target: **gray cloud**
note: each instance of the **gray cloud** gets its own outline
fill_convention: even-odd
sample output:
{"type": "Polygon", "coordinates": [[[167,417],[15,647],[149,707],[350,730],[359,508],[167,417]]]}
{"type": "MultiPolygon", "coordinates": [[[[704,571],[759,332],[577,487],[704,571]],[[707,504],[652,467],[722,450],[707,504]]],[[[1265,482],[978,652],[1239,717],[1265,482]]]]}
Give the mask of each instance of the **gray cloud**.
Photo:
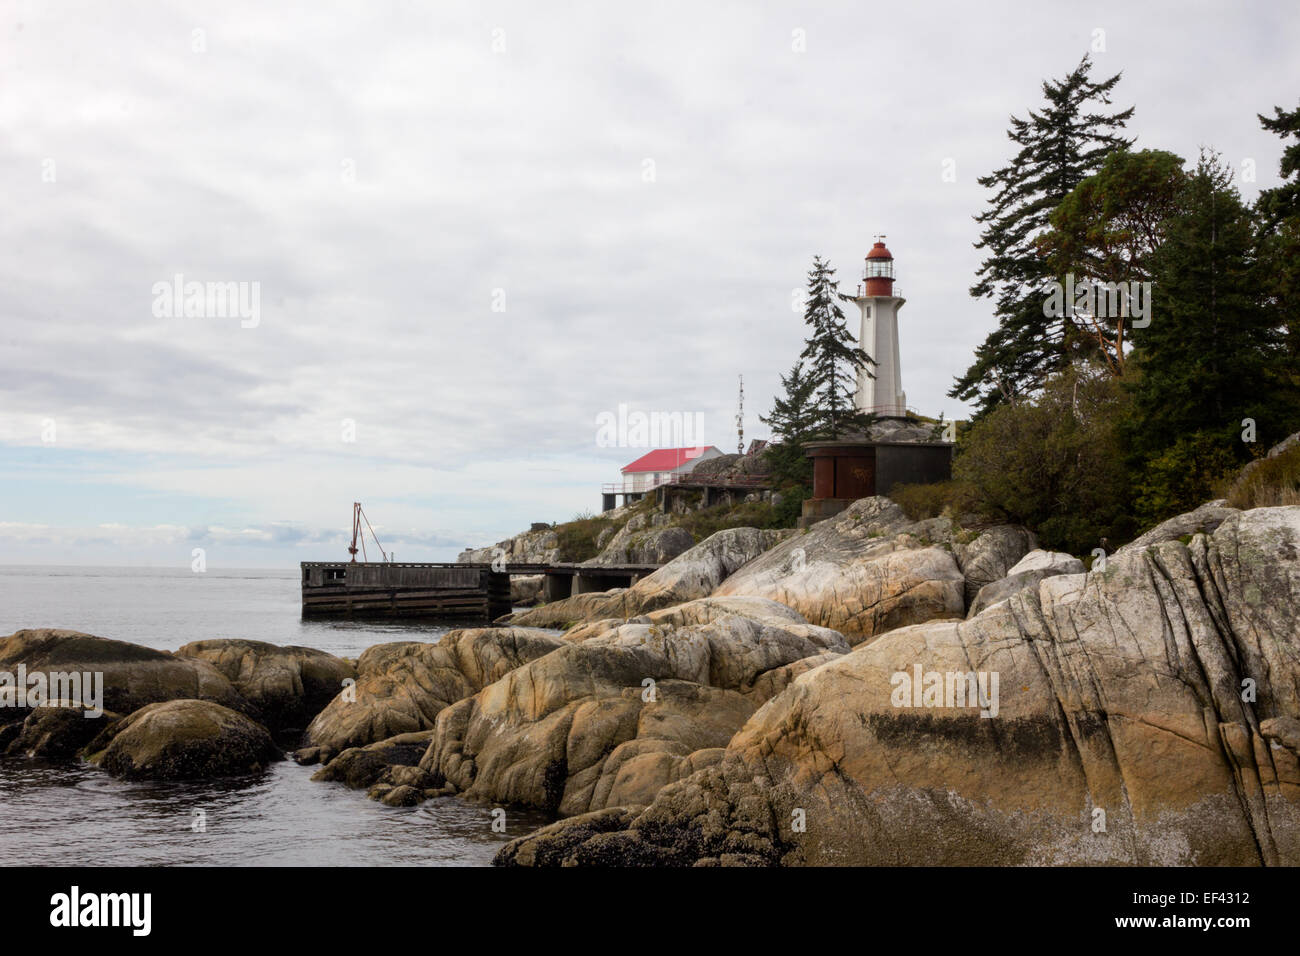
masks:
{"type": "Polygon", "coordinates": [[[1253,119],[1300,87],[1295,14],[1264,3],[1185,14],[1183,5],[1096,4],[1079,13],[1008,4],[892,8],[887,18],[855,3],[545,9],[526,4],[357,7],[123,3],[101,8],[48,4],[3,14],[7,53],[0,65],[0,177],[7,187],[0,265],[0,443],[35,444],[41,419],[55,417],[66,447],[170,456],[171,466],[113,476],[143,488],[185,486],[161,472],[261,466],[265,478],[231,491],[241,521],[197,512],[158,514],[159,524],[263,527],[277,547],[302,543],[283,527],[324,527],[385,468],[488,473],[454,487],[413,480],[410,493],[435,496],[427,508],[392,508],[391,524],[458,527],[446,533],[412,531],[411,545],[501,537],[529,509],[592,508],[596,497],[584,467],[613,474],[634,453],[595,447],[595,415],[618,406],[703,413],[711,442],[730,449],[737,374],[746,376],[748,432],[752,437],[805,333],[789,303],[815,252],[829,257],[851,289],[874,232],[888,233],[908,305],[901,315],[904,383],[911,405],[954,418],[965,411],[944,394],[992,323],[988,306],[966,296],[979,256],[972,217],[987,200],[974,178],[1007,159],[1006,117],[1038,102],[1040,80],[1070,70],[1102,27],[1108,40],[1098,70],[1126,70],[1116,102],[1136,105],[1139,143],[1192,155],[1207,141],[1234,163],[1255,156],[1261,186],[1275,182],[1278,145],[1253,119]],[[197,280],[260,282],[263,317],[255,330],[226,319],[155,319],[150,286],[178,272],[197,280]],[[562,462],[569,485],[541,492],[535,475],[562,462]],[[339,441],[342,419],[356,420],[356,445],[339,441]],[[793,30],[806,31],[807,53],[791,50],[793,30]],[[956,162],[956,183],[939,178],[945,158],[956,162]],[[493,30],[504,30],[505,53],[492,53],[493,30]],[[496,289],[505,291],[506,312],[491,311],[496,289]],[[56,182],[41,182],[46,160],[55,162],[56,182]],[[207,51],[191,51],[196,28],[207,51]]]}

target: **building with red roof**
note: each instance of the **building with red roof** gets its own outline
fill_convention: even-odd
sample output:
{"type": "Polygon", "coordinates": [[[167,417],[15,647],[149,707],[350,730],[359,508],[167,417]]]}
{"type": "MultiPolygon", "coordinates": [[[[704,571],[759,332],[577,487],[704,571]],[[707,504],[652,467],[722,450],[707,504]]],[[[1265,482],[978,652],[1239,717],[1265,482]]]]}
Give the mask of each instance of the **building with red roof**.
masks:
{"type": "Polygon", "coordinates": [[[644,491],[671,480],[674,475],[689,473],[699,462],[720,456],[722,452],[714,446],[659,449],[652,450],[621,469],[625,486],[629,491],[644,491]]]}
{"type": "Polygon", "coordinates": [[[716,446],[697,446],[691,447],[654,449],[621,468],[622,482],[604,487],[604,511],[614,507],[615,496],[622,496],[625,502],[639,499],[647,492],[675,480],[676,476],[690,473],[699,462],[718,457],[723,454],[716,446]]]}

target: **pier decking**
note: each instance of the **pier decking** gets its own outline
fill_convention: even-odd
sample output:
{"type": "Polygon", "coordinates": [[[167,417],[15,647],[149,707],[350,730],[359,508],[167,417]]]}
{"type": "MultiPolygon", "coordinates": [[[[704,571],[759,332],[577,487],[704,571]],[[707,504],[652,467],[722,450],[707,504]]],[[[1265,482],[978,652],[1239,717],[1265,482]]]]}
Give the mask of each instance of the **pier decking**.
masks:
{"type": "Polygon", "coordinates": [[[511,611],[510,576],[545,574],[544,599],[549,602],[574,594],[626,586],[655,571],[660,565],[591,566],[573,563],[497,565],[486,563],[301,562],[302,616],[380,617],[385,618],[440,618],[491,621],[511,611]]]}

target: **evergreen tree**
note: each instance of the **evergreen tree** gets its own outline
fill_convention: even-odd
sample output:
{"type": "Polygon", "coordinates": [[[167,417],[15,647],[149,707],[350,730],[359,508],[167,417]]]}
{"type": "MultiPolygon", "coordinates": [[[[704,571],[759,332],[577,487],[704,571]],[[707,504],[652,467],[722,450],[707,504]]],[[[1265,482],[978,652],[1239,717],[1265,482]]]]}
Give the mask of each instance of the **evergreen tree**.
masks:
{"type": "MultiPolygon", "coordinates": [[[[1150,327],[1134,331],[1136,378],[1130,385],[1135,399],[1129,437],[1130,446],[1145,463],[1151,486],[1165,485],[1162,475],[1188,473],[1213,450],[1229,463],[1248,459],[1251,447],[1242,441],[1243,419],[1253,419],[1263,448],[1294,430],[1297,409],[1288,389],[1283,389],[1282,336],[1276,314],[1266,308],[1255,253],[1255,223],[1232,183],[1233,173],[1214,156],[1203,154],[1188,182],[1183,214],[1169,222],[1164,242],[1153,257],[1154,295],[1150,327]]],[[[1159,510],[1170,511],[1198,504],[1213,494],[1210,474],[1173,497],[1159,510]]]]}
{"type": "MultiPolygon", "coordinates": [[[[1084,179],[1050,215],[1051,229],[1039,239],[1039,251],[1046,256],[1052,272],[1064,283],[1065,275],[1131,288],[1130,283],[1152,280],[1151,259],[1162,243],[1168,222],[1181,213],[1187,178],[1182,157],[1162,150],[1116,150],[1107,157],[1098,173],[1084,179]]],[[[1106,309],[1079,310],[1074,302],[1073,322],[1082,336],[1089,338],[1106,368],[1117,377],[1123,374],[1126,360],[1126,333],[1132,315],[1118,302],[1106,301],[1106,309]]]]}
{"type": "Polygon", "coordinates": [[[996,191],[989,209],[974,218],[985,227],[976,246],[988,251],[970,295],[980,298],[995,297],[998,326],[977,350],[975,361],[949,392],[950,396],[977,403],[979,414],[1039,388],[1047,375],[1068,363],[1071,349],[1081,342],[1087,352],[1089,339],[1076,335],[1066,316],[1044,317],[1043,305],[1052,276],[1049,265],[1036,249],[1036,239],[1047,227],[1050,214],[1083,179],[1098,169],[1109,153],[1134,142],[1119,135],[1135,109],[1108,114],[1089,111],[1091,104],[1110,104],[1110,94],[1122,74],[1095,83],[1089,77],[1092,65],[1088,55],[1064,80],[1043,82],[1046,106],[1039,111],[1029,110],[1027,118],[1011,117],[1008,137],[1020,148],[1009,164],[977,180],[983,186],[996,191]]]}
{"type": "Polygon", "coordinates": [[[1263,218],[1266,229],[1271,232],[1285,219],[1300,216],[1300,106],[1288,113],[1275,105],[1273,119],[1257,114],[1263,128],[1278,135],[1285,140],[1289,138],[1297,141],[1285,146],[1280,166],[1280,173],[1284,181],[1283,186],[1261,191],[1258,201],[1258,208],[1263,218]]]}
{"type": "Polygon", "coordinates": [[[1260,255],[1268,306],[1275,311],[1286,331],[1288,364],[1292,384],[1300,387],[1300,107],[1287,113],[1275,106],[1273,119],[1258,116],[1264,128],[1277,134],[1285,140],[1289,138],[1297,141],[1285,145],[1280,167],[1283,185],[1262,191],[1256,205],[1262,228],[1260,255]]]}
{"type": "Polygon", "coordinates": [[[872,418],[856,410],[855,400],[858,372],[863,369],[870,376],[869,366],[875,362],[858,344],[848,329],[839,301],[849,298],[839,292],[834,268],[815,255],[812,269],[808,275],[808,290],[804,318],[811,330],[799,359],[808,362],[807,376],[811,381],[813,402],[809,434],[833,439],[847,430],[866,427],[872,418]]]}
{"type": "Polygon", "coordinates": [[[794,365],[789,374],[779,377],[785,395],[776,397],[772,412],[766,417],[760,415],[760,420],[772,429],[775,443],[767,452],[772,475],[779,487],[810,484],[812,463],[803,452],[802,443],[812,435],[815,424],[814,396],[816,381],[806,373],[802,359],[794,365]]]}

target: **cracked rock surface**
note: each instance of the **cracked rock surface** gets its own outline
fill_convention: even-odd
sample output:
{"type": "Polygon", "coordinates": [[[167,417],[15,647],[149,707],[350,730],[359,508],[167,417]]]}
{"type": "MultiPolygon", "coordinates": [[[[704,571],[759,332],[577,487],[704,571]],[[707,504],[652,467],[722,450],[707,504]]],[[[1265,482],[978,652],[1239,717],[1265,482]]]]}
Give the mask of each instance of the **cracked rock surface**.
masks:
{"type": "Polygon", "coordinates": [[[1212,533],[1122,550],[1101,571],[1050,576],[965,621],[937,620],[897,628],[798,674],[749,718],[716,760],[666,786],[649,801],[599,807],[512,842],[497,855],[500,864],[950,864],[1299,865],[1300,853],[1300,507],[1278,507],[1228,514],[1212,533]],[[946,674],[998,676],[995,708],[949,695],[946,674]],[[944,677],[932,698],[921,692],[902,706],[899,674],[944,677]]]}

